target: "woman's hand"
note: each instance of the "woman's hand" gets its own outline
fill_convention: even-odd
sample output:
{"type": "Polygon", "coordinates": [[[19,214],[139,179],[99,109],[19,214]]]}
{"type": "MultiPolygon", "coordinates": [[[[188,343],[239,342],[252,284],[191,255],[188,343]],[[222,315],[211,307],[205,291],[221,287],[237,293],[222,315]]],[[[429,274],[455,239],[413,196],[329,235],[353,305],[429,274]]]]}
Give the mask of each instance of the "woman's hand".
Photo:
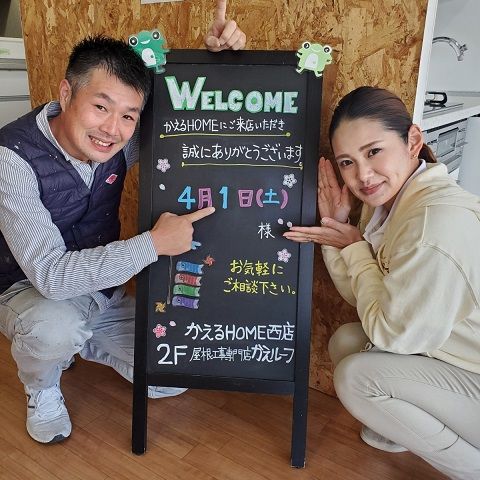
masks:
{"type": "Polygon", "coordinates": [[[214,20],[207,33],[204,39],[205,44],[207,49],[213,52],[217,52],[228,49],[237,50],[244,49],[246,42],[246,35],[238,26],[234,20],[226,20],[226,16],[227,0],[217,0],[214,20]]]}
{"type": "Polygon", "coordinates": [[[348,189],[344,184],[343,188],[340,188],[331,162],[323,157],[319,159],[318,172],[318,186],[317,190],[318,206],[321,218],[328,217],[343,223],[347,222],[351,208],[351,204],[348,189]]]}
{"type": "Polygon", "coordinates": [[[358,228],[347,223],[341,223],[332,218],[322,217],[321,227],[291,227],[289,231],[285,232],[283,236],[288,239],[299,243],[312,242],[324,245],[332,246],[341,249],[356,242],[364,240],[358,228]]]}

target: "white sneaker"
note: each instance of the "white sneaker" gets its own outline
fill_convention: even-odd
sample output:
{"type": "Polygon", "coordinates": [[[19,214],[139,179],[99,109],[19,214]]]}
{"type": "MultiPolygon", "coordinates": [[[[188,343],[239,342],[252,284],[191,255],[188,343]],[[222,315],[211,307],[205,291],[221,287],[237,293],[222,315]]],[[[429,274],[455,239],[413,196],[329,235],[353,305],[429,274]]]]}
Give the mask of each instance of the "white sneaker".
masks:
{"type": "Polygon", "coordinates": [[[69,369],[75,365],[75,356],[73,356],[68,360],[64,361],[61,365],[62,371],[65,371],[69,369]]]}
{"type": "Polygon", "coordinates": [[[70,436],[72,427],[68,412],[58,383],[52,387],[40,390],[36,390],[25,386],[25,392],[27,396],[27,414],[26,427],[29,434],[33,439],[41,443],[54,443],[62,441],[70,436]]]}
{"type": "Polygon", "coordinates": [[[188,389],[184,388],[168,387],[156,386],[148,386],[148,397],[154,399],[169,397],[179,395],[183,393],[188,389]]]}
{"type": "Polygon", "coordinates": [[[377,433],[366,426],[362,426],[360,433],[360,436],[363,441],[369,445],[377,449],[392,453],[397,453],[409,451],[406,448],[400,445],[393,442],[377,433]]]}

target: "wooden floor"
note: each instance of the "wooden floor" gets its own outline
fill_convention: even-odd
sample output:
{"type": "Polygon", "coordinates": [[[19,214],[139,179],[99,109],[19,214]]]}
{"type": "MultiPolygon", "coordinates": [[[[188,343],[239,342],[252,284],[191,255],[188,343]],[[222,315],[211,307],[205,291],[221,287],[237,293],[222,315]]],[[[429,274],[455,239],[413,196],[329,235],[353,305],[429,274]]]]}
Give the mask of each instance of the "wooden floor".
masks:
{"type": "Polygon", "coordinates": [[[148,448],[146,455],[138,456],[131,453],[131,386],[110,368],[80,360],[62,376],[62,388],[73,423],[73,433],[67,441],[54,445],[41,445],[30,439],[25,429],[25,398],[6,339],[0,336],[0,478],[11,480],[23,479],[108,480],[194,480],[329,479],[428,480],[445,478],[420,459],[409,453],[389,454],[367,447],[358,437],[359,425],[343,408],[337,400],[314,390],[310,391],[306,469],[292,469],[289,464],[292,402],[290,397],[214,391],[190,390],[177,397],[149,401],[148,448]]]}

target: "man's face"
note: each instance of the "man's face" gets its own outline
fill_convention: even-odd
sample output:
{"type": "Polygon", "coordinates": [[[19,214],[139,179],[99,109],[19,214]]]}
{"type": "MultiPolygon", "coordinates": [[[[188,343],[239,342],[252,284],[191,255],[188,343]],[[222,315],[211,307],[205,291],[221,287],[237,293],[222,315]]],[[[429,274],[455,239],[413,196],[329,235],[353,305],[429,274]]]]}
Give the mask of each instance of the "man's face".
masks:
{"type": "Polygon", "coordinates": [[[62,108],[62,114],[51,122],[52,131],[60,144],[71,156],[82,161],[92,161],[103,163],[107,161],[125,146],[134,133],[140,114],[143,102],[143,96],[133,88],[124,84],[115,77],[110,75],[102,68],[92,70],[88,83],[84,86],[77,89],[73,96],[70,84],[67,80],[62,80],[60,87],[60,101],[62,108]]]}

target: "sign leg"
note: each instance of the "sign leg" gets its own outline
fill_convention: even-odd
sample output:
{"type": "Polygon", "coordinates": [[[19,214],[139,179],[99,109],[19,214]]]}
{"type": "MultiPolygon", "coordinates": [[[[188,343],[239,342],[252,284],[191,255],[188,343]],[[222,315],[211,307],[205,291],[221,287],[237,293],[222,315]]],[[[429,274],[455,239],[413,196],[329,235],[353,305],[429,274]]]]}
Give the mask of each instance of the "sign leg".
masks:
{"type": "Polygon", "coordinates": [[[148,313],[147,309],[148,301],[148,274],[149,268],[142,270],[137,277],[137,291],[136,304],[135,327],[134,361],[133,384],[132,426],[132,452],[138,455],[145,454],[147,443],[147,415],[148,397],[147,390],[148,386],[147,365],[147,323],[148,313]]]}
{"type": "Polygon", "coordinates": [[[291,455],[291,466],[297,468],[305,468],[306,437],[307,433],[307,420],[308,398],[308,384],[304,381],[296,383],[293,404],[292,438],[291,455]]]}
{"type": "Polygon", "coordinates": [[[132,427],[132,452],[138,455],[144,454],[146,450],[147,438],[147,410],[148,402],[146,377],[142,375],[140,379],[135,379],[133,387],[133,404],[132,427]]]}

